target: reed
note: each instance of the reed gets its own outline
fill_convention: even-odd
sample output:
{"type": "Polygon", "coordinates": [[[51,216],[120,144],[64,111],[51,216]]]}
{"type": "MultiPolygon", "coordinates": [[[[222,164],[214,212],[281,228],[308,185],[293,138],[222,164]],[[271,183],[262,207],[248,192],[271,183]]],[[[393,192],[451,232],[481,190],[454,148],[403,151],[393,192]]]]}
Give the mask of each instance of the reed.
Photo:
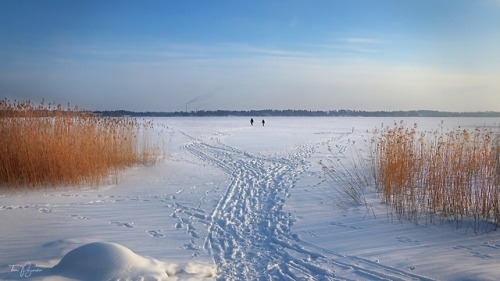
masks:
{"type": "Polygon", "coordinates": [[[391,205],[398,214],[417,222],[423,219],[431,221],[448,219],[457,222],[461,222],[466,219],[472,221],[472,226],[476,232],[482,222],[491,222],[498,226],[500,222],[500,211],[499,207],[500,191],[500,131],[494,128],[457,129],[445,132],[441,126],[440,130],[428,132],[418,132],[416,123],[413,127],[408,127],[402,122],[391,127],[383,127],[374,131],[371,149],[376,187],[383,195],[384,200],[391,205]]]}
{"type": "Polygon", "coordinates": [[[140,137],[148,134],[152,126],[139,123],[135,119],[123,118],[110,118],[100,117],[74,107],[57,105],[45,105],[43,101],[36,106],[29,101],[10,101],[4,98],[0,103],[0,182],[0,188],[22,188],[27,187],[34,188],[47,186],[74,185],[81,185],[85,184],[97,186],[104,181],[118,181],[118,172],[125,168],[137,163],[148,164],[154,164],[155,159],[154,154],[159,152],[158,147],[152,146],[148,140],[141,140],[140,137]]]}
{"type": "Polygon", "coordinates": [[[367,205],[364,193],[366,187],[370,186],[373,182],[369,167],[369,162],[362,156],[363,154],[356,146],[355,141],[349,140],[346,145],[338,145],[332,146],[331,143],[327,143],[327,147],[329,156],[319,161],[321,167],[323,172],[324,178],[323,182],[327,183],[330,191],[335,192],[329,197],[339,206],[350,206],[367,205]]]}

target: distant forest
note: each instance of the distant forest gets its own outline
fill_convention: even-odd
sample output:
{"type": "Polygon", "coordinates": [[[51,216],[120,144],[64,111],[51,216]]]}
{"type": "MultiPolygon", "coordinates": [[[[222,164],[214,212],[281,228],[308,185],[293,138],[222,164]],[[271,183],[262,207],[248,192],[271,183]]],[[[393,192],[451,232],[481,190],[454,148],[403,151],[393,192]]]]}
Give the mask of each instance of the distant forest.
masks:
{"type": "Polygon", "coordinates": [[[103,116],[117,117],[121,116],[142,117],[201,117],[218,116],[222,117],[229,116],[243,116],[247,117],[256,116],[289,116],[312,117],[500,117],[500,112],[486,111],[488,112],[450,112],[426,110],[400,111],[370,111],[348,110],[315,111],[307,110],[275,110],[268,109],[264,110],[220,110],[210,111],[200,110],[196,111],[156,112],[139,112],[122,110],[108,111],[94,111],[94,113],[103,116]]]}

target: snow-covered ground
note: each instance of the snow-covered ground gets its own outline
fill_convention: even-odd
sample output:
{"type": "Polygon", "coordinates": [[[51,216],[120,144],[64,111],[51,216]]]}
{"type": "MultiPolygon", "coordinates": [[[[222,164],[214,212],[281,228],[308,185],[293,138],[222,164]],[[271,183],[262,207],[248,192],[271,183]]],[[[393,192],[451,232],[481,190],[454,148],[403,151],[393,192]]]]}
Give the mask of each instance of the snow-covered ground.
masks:
{"type": "MultiPolygon", "coordinates": [[[[366,141],[370,135],[367,131],[383,124],[390,125],[401,118],[326,118],[266,117],[266,126],[262,126],[257,116],[255,126],[250,126],[249,118],[222,117],[218,118],[156,118],[154,123],[169,126],[163,135],[168,156],[154,167],[134,167],[123,172],[119,183],[93,187],[69,187],[31,192],[0,192],[0,279],[13,280],[127,280],[462,280],[500,280],[500,232],[485,227],[476,235],[465,221],[460,227],[445,221],[437,224],[402,221],[378,198],[372,187],[366,187],[363,196],[367,204],[355,204],[342,196],[325,177],[319,161],[333,158],[342,161],[358,153],[352,153],[353,148],[363,155],[366,141]]],[[[420,130],[438,129],[442,119],[445,127],[499,126],[499,119],[453,118],[407,118],[405,124],[418,123],[420,130]]]]}

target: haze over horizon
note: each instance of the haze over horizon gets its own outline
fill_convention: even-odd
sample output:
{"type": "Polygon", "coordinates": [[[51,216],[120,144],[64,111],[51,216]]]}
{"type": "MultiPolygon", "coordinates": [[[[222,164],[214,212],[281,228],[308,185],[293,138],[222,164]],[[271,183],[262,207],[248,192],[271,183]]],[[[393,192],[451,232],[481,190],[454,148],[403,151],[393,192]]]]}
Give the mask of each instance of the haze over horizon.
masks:
{"type": "Polygon", "coordinates": [[[67,103],[91,110],[168,111],[229,109],[233,110],[276,109],[333,110],[337,109],[380,110],[500,111],[500,0],[382,1],[262,1],[106,1],[18,0],[0,2],[0,97],[37,102],[42,100],[67,103]]]}

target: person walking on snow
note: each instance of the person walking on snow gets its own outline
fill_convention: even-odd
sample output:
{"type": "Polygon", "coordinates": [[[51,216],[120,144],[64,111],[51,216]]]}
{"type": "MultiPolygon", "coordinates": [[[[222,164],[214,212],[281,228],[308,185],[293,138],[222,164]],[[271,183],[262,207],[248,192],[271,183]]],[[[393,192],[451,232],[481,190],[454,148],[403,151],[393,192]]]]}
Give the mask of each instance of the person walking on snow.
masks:
{"type": "Polygon", "coordinates": [[[252,117],[250,121],[251,125],[252,127],[254,122],[253,118],[252,117]]]}
{"type": "Polygon", "coordinates": [[[265,124],[265,120],[263,118],[262,122],[262,126],[266,125],[265,124]]]}

